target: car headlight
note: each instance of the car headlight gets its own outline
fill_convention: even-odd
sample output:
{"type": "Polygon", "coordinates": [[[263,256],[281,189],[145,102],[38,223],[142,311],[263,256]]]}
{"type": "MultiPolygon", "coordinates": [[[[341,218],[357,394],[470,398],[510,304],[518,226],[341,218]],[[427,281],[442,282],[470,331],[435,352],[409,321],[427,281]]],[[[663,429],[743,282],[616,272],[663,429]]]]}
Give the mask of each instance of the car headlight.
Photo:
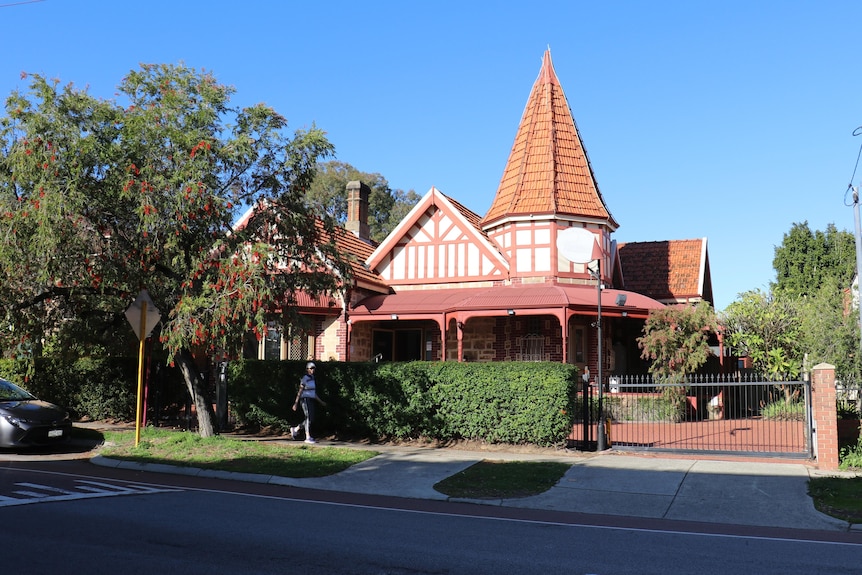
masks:
{"type": "Polygon", "coordinates": [[[21,426],[25,421],[17,417],[10,415],[4,415],[4,418],[12,425],[20,428],[21,426]]]}

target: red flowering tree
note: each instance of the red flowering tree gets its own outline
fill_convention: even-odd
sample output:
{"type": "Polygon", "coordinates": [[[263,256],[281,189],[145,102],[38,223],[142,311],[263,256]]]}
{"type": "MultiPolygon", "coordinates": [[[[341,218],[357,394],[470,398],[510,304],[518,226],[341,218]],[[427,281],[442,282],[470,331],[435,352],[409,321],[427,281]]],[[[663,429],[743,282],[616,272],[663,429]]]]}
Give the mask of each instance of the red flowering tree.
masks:
{"type": "Polygon", "coordinates": [[[200,378],[192,353],[237,352],[249,331],[261,336],[267,320],[277,313],[288,323],[302,324],[293,304],[300,291],[313,296],[338,293],[349,273],[348,264],[329,239],[335,222],[325,214],[315,214],[305,199],[318,161],[331,155],[334,149],[317,127],[288,134],[286,119],[264,104],[239,109],[230,106],[231,88],[219,84],[211,74],[173,65],[143,65],[120,82],[115,102],[96,98],[81,90],[35,75],[29,78],[29,91],[11,93],[0,126],[0,268],[0,342],[6,350],[25,341],[37,341],[68,322],[99,316],[106,323],[123,324],[124,311],[142,287],[147,289],[164,317],[157,334],[180,369],[197,410],[201,436],[213,434],[212,401],[200,378]],[[241,228],[232,228],[239,213],[255,207],[241,228]]]}
{"type": "Polygon", "coordinates": [[[643,335],[637,340],[641,351],[641,357],[652,362],[649,368],[650,373],[659,378],[675,382],[681,382],[686,374],[693,373],[706,362],[711,352],[709,345],[709,337],[720,330],[718,320],[711,305],[705,301],[692,305],[677,305],[651,311],[644,326],[643,335]]]}

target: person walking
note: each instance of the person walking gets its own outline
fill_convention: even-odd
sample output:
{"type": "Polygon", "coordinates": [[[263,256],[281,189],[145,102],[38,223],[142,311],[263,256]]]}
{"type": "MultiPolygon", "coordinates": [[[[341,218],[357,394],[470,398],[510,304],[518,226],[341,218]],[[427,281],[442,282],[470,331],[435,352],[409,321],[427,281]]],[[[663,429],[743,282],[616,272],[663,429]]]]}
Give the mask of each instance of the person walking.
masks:
{"type": "Polygon", "coordinates": [[[306,372],[301,379],[299,390],[292,408],[296,412],[300,404],[304,415],[304,421],[296,426],[290,428],[292,438],[296,440],[299,436],[300,429],[304,429],[305,433],[305,443],[314,444],[316,442],[311,433],[312,424],[315,418],[315,403],[318,403],[325,408],[326,404],[317,394],[315,374],[316,366],[314,362],[308,362],[306,366],[306,372]]]}

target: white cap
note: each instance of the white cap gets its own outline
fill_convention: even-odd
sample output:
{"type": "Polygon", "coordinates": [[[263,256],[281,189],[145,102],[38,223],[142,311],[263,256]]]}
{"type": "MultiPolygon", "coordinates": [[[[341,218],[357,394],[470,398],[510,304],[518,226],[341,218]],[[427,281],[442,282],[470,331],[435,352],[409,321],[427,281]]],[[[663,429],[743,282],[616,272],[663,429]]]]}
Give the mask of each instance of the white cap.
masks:
{"type": "Polygon", "coordinates": [[[307,362],[306,369],[312,368],[314,368],[316,367],[314,362],[309,362],[308,364],[307,362]]]}

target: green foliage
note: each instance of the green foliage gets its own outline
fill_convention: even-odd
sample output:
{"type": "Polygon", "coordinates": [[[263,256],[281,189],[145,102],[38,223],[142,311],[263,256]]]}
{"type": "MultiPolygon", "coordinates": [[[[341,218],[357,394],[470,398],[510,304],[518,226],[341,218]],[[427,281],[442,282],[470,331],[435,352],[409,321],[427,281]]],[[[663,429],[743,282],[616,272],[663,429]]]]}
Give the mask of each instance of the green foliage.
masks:
{"type": "MultiPolygon", "coordinates": [[[[550,445],[561,442],[571,428],[576,392],[576,370],[573,366],[553,363],[456,363],[452,362],[362,363],[318,362],[319,393],[329,405],[321,411],[320,426],[338,435],[389,438],[475,439],[489,442],[524,443],[550,445]]],[[[229,393],[234,414],[245,424],[287,426],[302,417],[289,410],[303,369],[302,362],[243,361],[231,363],[229,374],[229,393]]]]}
{"type": "Polygon", "coordinates": [[[840,468],[845,470],[850,469],[862,469],[862,433],[856,443],[857,444],[845,447],[841,449],[839,454],[840,464],[840,468]]]}
{"type": "Polygon", "coordinates": [[[683,420],[686,399],[684,388],[675,388],[669,387],[663,389],[661,397],[644,397],[636,399],[638,403],[637,409],[643,419],[647,421],[662,421],[678,423],[683,420]],[[678,393],[671,393],[672,388],[674,390],[678,389],[678,393]]]}
{"type": "MultiPolygon", "coordinates": [[[[836,366],[837,376],[844,380],[859,379],[862,372],[859,350],[859,313],[848,306],[849,292],[856,268],[855,239],[851,232],[837,230],[834,224],[829,224],[825,231],[811,231],[805,223],[794,223],[790,231],[785,234],[781,245],[776,248],[773,263],[776,273],[772,300],[792,303],[792,315],[799,327],[786,335],[788,340],[798,340],[800,349],[807,355],[807,367],[826,362],[836,366]]],[[[788,345],[774,345],[772,354],[779,354],[774,349],[784,349],[780,357],[765,358],[778,369],[782,361],[798,362],[800,357],[790,354],[788,345]]]]}
{"type": "Polygon", "coordinates": [[[287,362],[241,360],[229,362],[227,371],[228,393],[232,412],[240,425],[255,425],[263,427],[275,427],[285,431],[291,424],[291,419],[296,424],[291,408],[295,399],[299,381],[305,371],[303,362],[287,362]]]}
{"type": "Polygon", "coordinates": [[[776,271],[776,280],[773,291],[786,297],[800,297],[813,295],[824,282],[830,281],[849,288],[855,271],[855,237],[847,231],[838,231],[834,224],[829,224],[825,232],[818,230],[812,233],[807,222],[794,224],[789,232],[785,234],[781,245],[775,248],[773,266],[776,271]]]}
{"type": "Polygon", "coordinates": [[[807,366],[809,367],[825,362],[835,366],[837,378],[844,381],[860,381],[859,324],[858,310],[847,308],[848,294],[845,285],[840,284],[836,278],[828,278],[809,295],[799,300],[800,335],[802,346],[807,355],[807,366]]]}
{"type": "Polygon", "coordinates": [[[748,356],[752,361],[755,370],[767,377],[777,380],[784,376],[796,377],[802,368],[804,352],[798,301],[783,297],[772,296],[759,290],[755,290],[741,294],[741,298],[728,306],[723,315],[723,322],[728,343],[742,356],[748,356]]]}
{"type": "Polygon", "coordinates": [[[421,197],[413,191],[391,190],[387,181],[381,174],[361,172],[352,166],[342,162],[331,160],[319,164],[308,194],[310,200],[319,210],[327,213],[341,223],[346,222],[347,212],[347,201],[346,186],[349,181],[360,181],[370,187],[368,221],[371,239],[381,243],[397,224],[418,201],[421,197]]]}
{"type": "Polygon", "coordinates": [[[615,421],[647,421],[678,422],[682,421],[684,417],[686,404],[685,387],[675,386],[668,386],[657,396],[629,397],[622,397],[614,394],[603,396],[605,415],[615,421]],[[671,394],[665,391],[671,387],[680,391],[671,394]]]}
{"type": "Polygon", "coordinates": [[[761,412],[762,418],[766,420],[799,421],[804,420],[806,413],[805,403],[797,399],[782,399],[782,400],[769,403],[762,407],[761,412]]]}
{"type": "Polygon", "coordinates": [[[472,439],[479,439],[490,442],[552,444],[559,442],[571,428],[577,373],[576,368],[567,364],[518,362],[484,363],[462,363],[445,362],[428,365],[435,383],[433,393],[440,407],[439,414],[451,436],[472,439]]]}
{"type": "Polygon", "coordinates": [[[137,360],[133,358],[84,358],[73,362],[49,359],[37,359],[31,371],[26,362],[18,360],[0,360],[0,376],[17,383],[41,399],[61,405],[68,409],[75,418],[88,418],[96,420],[115,419],[127,421],[134,420],[137,394],[137,360]]]}
{"type": "Polygon", "coordinates": [[[693,305],[670,306],[657,310],[651,310],[643,331],[644,335],[638,338],[638,344],[642,351],[640,357],[652,361],[648,371],[659,379],[671,382],[680,382],[685,374],[693,373],[705,363],[710,355],[709,338],[719,330],[716,316],[710,304],[704,301],[693,305]]]}

